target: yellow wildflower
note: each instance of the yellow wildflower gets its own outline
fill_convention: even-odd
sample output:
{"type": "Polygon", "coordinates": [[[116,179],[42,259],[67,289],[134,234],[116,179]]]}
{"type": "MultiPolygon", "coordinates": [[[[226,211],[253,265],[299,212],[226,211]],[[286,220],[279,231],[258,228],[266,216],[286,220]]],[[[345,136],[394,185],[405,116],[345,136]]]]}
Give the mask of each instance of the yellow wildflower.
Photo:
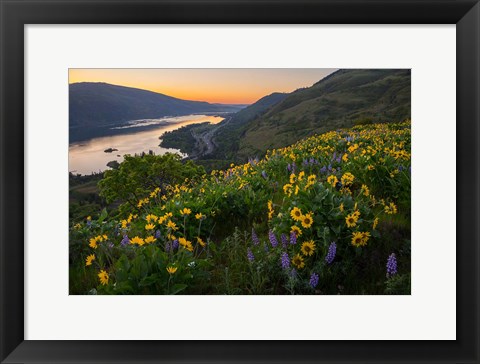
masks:
{"type": "Polygon", "coordinates": [[[312,226],[313,222],[313,218],[312,213],[308,213],[310,214],[306,214],[302,217],[302,221],[301,223],[304,228],[310,228],[312,226]]]}
{"type": "Polygon", "coordinates": [[[269,200],[267,204],[268,210],[268,219],[270,220],[273,216],[274,213],[273,204],[271,200],[269,200]]]}
{"type": "Polygon", "coordinates": [[[301,252],[306,256],[310,256],[314,254],[315,250],[315,244],[313,240],[309,240],[311,241],[304,242],[301,247],[301,252]]]}
{"type": "Polygon", "coordinates": [[[302,269],[305,265],[304,261],[302,256],[298,254],[297,254],[293,257],[292,262],[292,264],[298,268],[296,269],[302,269]]]}
{"type": "Polygon", "coordinates": [[[107,272],[103,270],[102,269],[98,275],[100,282],[103,285],[107,285],[109,281],[109,276],[107,272]]]}
{"type": "Polygon", "coordinates": [[[292,188],[293,188],[292,184],[286,184],[283,186],[283,190],[286,195],[291,196],[292,192],[292,188]]]}
{"type": "Polygon", "coordinates": [[[147,224],[145,226],[146,231],[147,230],[153,230],[155,227],[155,225],[151,223],[147,224]]]}
{"type": "Polygon", "coordinates": [[[328,183],[334,187],[335,187],[335,186],[338,182],[338,180],[336,176],[334,175],[330,175],[327,179],[327,183],[328,183]]]}
{"type": "Polygon", "coordinates": [[[94,249],[98,248],[97,247],[97,239],[95,238],[91,238],[89,241],[89,246],[94,249]]]}
{"type": "Polygon", "coordinates": [[[302,235],[302,231],[298,226],[294,225],[291,228],[291,232],[296,233],[294,234],[298,237],[302,235]]]}
{"type": "Polygon", "coordinates": [[[178,230],[178,228],[175,223],[170,220],[169,220],[167,224],[167,228],[168,228],[174,231],[178,230]]]}
{"type": "Polygon", "coordinates": [[[303,215],[301,211],[298,207],[294,207],[290,213],[291,216],[293,220],[297,221],[301,221],[303,217],[303,215]]]}
{"type": "Polygon", "coordinates": [[[174,274],[177,270],[179,268],[175,267],[169,266],[171,267],[167,267],[166,269],[169,274],[174,274]]]}
{"type": "Polygon", "coordinates": [[[354,232],[352,236],[352,242],[351,240],[352,245],[358,247],[363,246],[363,234],[359,232],[354,232]]]}
{"type": "Polygon", "coordinates": [[[352,184],[355,178],[354,175],[349,172],[347,172],[341,177],[341,181],[342,185],[348,185],[352,184]]]}
{"type": "Polygon", "coordinates": [[[362,234],[363,244],[366,245],[366,244],[369,239],[371,235],[370,232],[363,232],[362,234]]]}
{"type": "Polygon", "coordinates": [[[197,242],[203,247],[205,247],[206,243],[199,237],[197,237],[197,242]]]}
{"type": "Polygon", "coordinates": [[[136,236],[130,240],[131,244],[136,244],[140,246],[143,246],[145,242],[144,243],[144,239],[137,236],[136,236]]]}
{"type": "Polygon", "coordinates": [[[183,216],[186,216],[191,214],[191,209],[187,208],[183,208],[185,209],[180,210],[180,214],[183,216]]]}
{"type": "Polygon", "coordinates": [[[193,246],[191,242],[187,240],[183,237],[182,237],[178,239],[180,245],[184,247],[186,249],[190,251],[193,251],[193,246]]]}
{"type": "Polygon", "coordinates": [[[293,172],[290,176],[289,181],[290,179],[290,184],[294,184],[296,181],[296,176],[293,172]]]}
{"type": "Polygon", "coordinates": [[[157,216],[153,214],[150,214],[146,216],[146,221],[149,223],[153,221],[153,222],[157,222],[158,218],[157,216]]]}
{"type": "Polygon", "coordinates": [[[92,261],[95,260],[95,256],[96,255],[92,254],[88,256],[87,255],[85,266],[89,266],[92,265],[92,261]]]}
{"type": "Polygon", "coordinates": [[[145,238],[144,242],[148,244],[150,243],[154,243],[156,240],[157,239],[152,236],[147,236],[149,237],[145,238]]]}
{"type": "Polygon", "coordinates": [[[356,224],[358,220],[359,217],[355,214],[349,214],[351,215],[347,215],[345,219],[347,227],[352,227],[356,226],[356,224]]]}
{"type": "Polygon", "coordinates": [[[368,232],[354,232],[352,236],[352,245],[356,246],[357,247],[366,246],[370,236],[370,233],[368,232]]]}
{"type": "Polygon", "coordinates": [[[388,214],[395,214],[397,213],[397,209],[396,205],[392,202],[390,204],[385,206],[384,209],[385,213],[388,214]]]}
{"type": "Polygon", "coordinates": [[[369,189],[364,183],[361,188],[362,192],[363,192],[364,196],[367,196],[368,197],[370,193],[369,190],[369,189]]]}

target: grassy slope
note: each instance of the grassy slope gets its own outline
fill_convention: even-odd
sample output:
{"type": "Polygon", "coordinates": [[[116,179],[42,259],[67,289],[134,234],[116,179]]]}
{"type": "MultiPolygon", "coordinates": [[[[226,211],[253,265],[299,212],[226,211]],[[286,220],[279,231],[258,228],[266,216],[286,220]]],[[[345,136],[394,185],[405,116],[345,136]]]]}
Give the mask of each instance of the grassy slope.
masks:
{"type": "Polygon", "coordinates": [[[320,133],[338,128],[351,126],[357,123],[374,122],[397,122],[410,117],[410,70],[340,70],[320,81],[311,87],[293,93],[276,105],[264,115],[250,122],[241,135],[236,136],[240,139],[239,149],[235,156],[240,160],[256,154],[261,155],[268,149],[289,145],[299,139],[316,133],[320,133]]]}
{"type": "Polygon", "coordinates": [[[258,100],[258,101],[233,115],[232,119],[225,123],[218,131],[215,136],[214,141],[216,149],[208,158],[228,160],[234,160],[236,152],[239,148],[240,139],[239,136],[243,135],[250,122],[263,115],[280,102],[286,98],[289,94],[285,93],[273,93],[258,100]]]}
{"type": "Polygon", "coordinates": [[[84,294],[97,285],[100,293],[129,293],[156,294],[170,292],[164,284],[171,281],[164,268],[172,263],[180,269],[171,279],[176,283],[188,282],[189,287],[182,293],[199,294],[282,294],[287,292],[305,294],[381,294],[386,293],[409,294],[410,248],[410,123],[369,125],[325,134],[302,140],[287,148],[270,152],[265,159],[206,175],[199,181],[166,189],[166,200],[154,198],[142,208],[125,229],[129,237],[151,235],[145,224],[147,213],[160,216],[171,211],[170,219],[180,228],[175,234],[191,240],[197,248],[191,255],[181,248],[171,255],[164,254],[169,231],[165,221],[157,224],[162,236],[153,244],[140,247],[132,244],[122,247],[117,221],[92,221],[92,228],[82,224],[71,230],[71,294],[84,294]],[[290,258],[301,253],[301,244],[312,239],[316,242],[315,256],[305,256],[306,266],[298,269],[295,287],[289,289],[290,279],[280,267],[280,254],[287,249],[290,258]],[[270,228],[279,239],[281,233],[288,234],[292,224],[304,231],[296,244],[274,248],[267,233],[270,228]],[[101,244],[99,249],[92,250],[87,244],[90,237],[105,233],[114,245],[115,266],[102,259],[102,251],[113,252],[107,244],[101,244]],[[389,280],[385,276],[385,262],[390,253],[396,253],[399,264],[399,277],[389,280]],[[291,213],[295,207],[312,214],[314,224],[309,227],[293,220],[291,213]],[[352,236],[357,232],[371,232],[367,246],[353,246],[352,236]],[[105,287],[98,285],[97,269],[107,269],[111,275],[111,284],[105,287]],[[333,265],[324,263],[327,250],[332,240],[339,246],[333,265]],[[311,272],[319,272],[320,283],[315,292],[308,285],[311,272]],[[197,235],[210,242],[210,252],[206,254],[194,240],[197,235]],[[346,217],[357,210],[361,219],[353,226],[346,225],[346,217]],[[85,268],[85,257],[93,252],[98,256],[94,266],[85,268]],[[262,242],[257,246],[250,238],[249,233],[253,226],[262,242]],[[256,261],[252,264],[246,258],[247,248],[252,248],[256,261]],[[385,208],[393,201],[399,209],[390,215],[385,208]],[[293,177],[287,170],[295,160],[298,169],[293,177]],[[342,182],[344,189],[329,181],[334,175],[342,182]],[[351,173],[355,176],[353,182],[344,182],[342,178],[351,173]],[[191,209],[188,219],[180,213],[185,206],[191,209]],[[205,220],[194,219],[195,213],[203,213],[205,220]],[[380,221],[377,230],[373,219],[378,217],[380,221]],[[313,185],[307,188],[307,181],[313,177],[313,185]],[[199,267],[193,270],[191,260],[199,267]],[[156,264],[145,263],[150,259],[156,264]],[[300,171],[306,173],[301,179],[300,171]]]}

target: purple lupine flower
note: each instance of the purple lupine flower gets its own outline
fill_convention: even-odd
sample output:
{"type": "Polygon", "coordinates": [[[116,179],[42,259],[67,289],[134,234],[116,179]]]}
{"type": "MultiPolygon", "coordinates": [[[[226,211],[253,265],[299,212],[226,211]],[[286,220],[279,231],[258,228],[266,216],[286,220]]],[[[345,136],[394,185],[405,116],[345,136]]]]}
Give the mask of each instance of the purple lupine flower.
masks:
{"type": "Polygon", "coordinates": [[[110,242],[106,245],[110,248],[113,248],[114,246],[113,242],[110,242]]]}
{"type": "Polygon", "coordinates": [[[397,262],[396,258],[395,253],[392,253],[388,258],[386,268],[387,266],[387,275],[386,273],[387,278],[388,278],[397,274],[397,262]]]}
{"type": "Polygon", "coordinates": [[[290,163],[288,163],[287,167],[287,171],[290,172],[291,172],[292,168],[290,163]]]}
{"type": "Polygon", "coordinates": [[[254,255],[250,248],[248,248],[247,253],[247,259],[251,262],[253,262],[255,258],[254,259],[254,255]]]}
{"type": "Polygon", "coordinates": [[[263,170],[261,174],[264,179],[266,180],[268,178],[267,173],[263,170]]]}
{"type": "Polygon", "coordinates": [[[283,252],[281,256],[281,263],[282,269],[285,269],[289,268],[290,264],[290,259],[287,253],[285,252],[283,252]]]}
{"type": "Polygon", "coordinates": [[[168,254],[171,250],[172,246],[172,242],[168,241],[169,242],[166,242],[165,246],[165,250],[168,254]]]}
{"type": "Polygon", "coordinates": [[[291,273],[290,271],[290,275],[293,279],[294,278],[297,276],[297,270],[296,272],[295,268],[292,268],[291,273]]]}
{"type": "Polygon", "coordinates": [[[296,166],[295,162],[292,162],[292,173],[296,173],[296,166]]]}
{"type": "Polygon", "coordinates": [[[324,174],[327,173],[327,169],[324,165],[320,170],[320,173],[324,174]]]}
{"type": "Polygon", "coordinates": [[[260,242],[256,233],[254,229],[252,227],[252,236],[251,234],[252,241],[254,245],[258,245],[260,242]]]}
{"type": "Polygon", "coordinates": [[[161,237],[161,233],[160,230],[156,230],[155,234],[155,238],[158,239],[161,237]]]}
{"type": "Polygon", "coordinates": [[[290,232],[290,243],[291,245],[295,245],[297,242],[297,237],[295,232],[290,232]]]}
{"type": "Polygon", "coordinates": [[[172,244],[172,248],[173,250],[178,249],[179,245],[179,241],[176,239],[174,240],[173,240],[172,244]]]}
{"type": "Polygon", "coordinates": [[[125,246],[129,244],[130,243],[130,239],[129,239],[128,235],[124,235],[122,240],[120,244],[123,246],[125,246]]]}
{"type": "Polygon", "coordinates": [[[310,158],[310,164],[315,165],[313,164],[318,164],[318,162],[315,158],[311,157],[313,158],[310,158]]]}
{"type": "Polygon", "coordinates": [[[282,232],[281,237],[282,246],[285,250],[287,247],[288,241],[287,236],[283,233],[282,232]]]}
{"type": "Polygon", "coordinates": [[[328,252],[325,258],[325,260],[327,264],[331,264],[333,261],[335,257],[336,253],[336,243],[334,242],[332,242],[329,247],[328,252]]]}
{"type": "Polygon", "coordinates": [[[275,235],[272,230],[269,230],[269,239],[272,246],[274,248],[278,245],[278,241],[275,235]]]}
{"type": "Polygon", "coordinates": [[[332,167],[330,163],[327,168],[328,171],[332,171],[332,167]]]}
{"type": "Polygon", "coordinates": [[[318,274],[314,273],[312,273],[310,277],[310,279],[309,283],[312,288],[314,288],[318,285],[319,281],[319,277],[318,274]]]}
{"type": "Polygon", "coordinates": [[[337,156],[337,152],[335,150],[333,154],[332,160],[336,160],[337,156]]]}

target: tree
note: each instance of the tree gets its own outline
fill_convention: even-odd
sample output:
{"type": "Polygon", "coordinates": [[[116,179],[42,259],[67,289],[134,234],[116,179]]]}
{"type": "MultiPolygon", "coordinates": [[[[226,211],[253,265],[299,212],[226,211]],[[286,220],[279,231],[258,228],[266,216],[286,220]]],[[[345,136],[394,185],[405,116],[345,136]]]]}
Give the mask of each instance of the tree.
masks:
{"type": "Polygon", "coordinates": [[[155,188],[160,187],[162,192],[167,185],[172,185],[183,182],[186,178],[190,179],[194,179],[199,177],[205,173],[204,168],[195,164],[192,161],[182,162],[181,157],[176,154],[167,153],[167,154],[159,156],[152,154],[145,154],[134,156],[126,155],[123,162],[119,165],[118,169],[109,170],[104,173],[104,177],[99,183],[100,195],[106,199],[107,203],[118,201],[136,208],[139,200],[148,196],[155,188]]]}

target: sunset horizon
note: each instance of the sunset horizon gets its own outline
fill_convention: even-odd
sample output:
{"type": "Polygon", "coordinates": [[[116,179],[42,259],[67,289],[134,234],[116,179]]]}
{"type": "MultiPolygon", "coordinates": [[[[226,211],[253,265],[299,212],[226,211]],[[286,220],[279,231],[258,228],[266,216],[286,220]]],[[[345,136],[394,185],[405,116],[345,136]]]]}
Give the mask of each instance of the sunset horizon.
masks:
{"type": "Polygon", "coordinates": [[[275,92],[284,93],[289,93],[304,87],[309,87],[335,71],[337,69],[280,69],[239,69],[69,69],[69,84],[86,82],[99,83],[105,83],[119,86],[135,88],[154,92],[185,100],[201,101],[224,104],[252,104],[264,96],[275,92]]]}

